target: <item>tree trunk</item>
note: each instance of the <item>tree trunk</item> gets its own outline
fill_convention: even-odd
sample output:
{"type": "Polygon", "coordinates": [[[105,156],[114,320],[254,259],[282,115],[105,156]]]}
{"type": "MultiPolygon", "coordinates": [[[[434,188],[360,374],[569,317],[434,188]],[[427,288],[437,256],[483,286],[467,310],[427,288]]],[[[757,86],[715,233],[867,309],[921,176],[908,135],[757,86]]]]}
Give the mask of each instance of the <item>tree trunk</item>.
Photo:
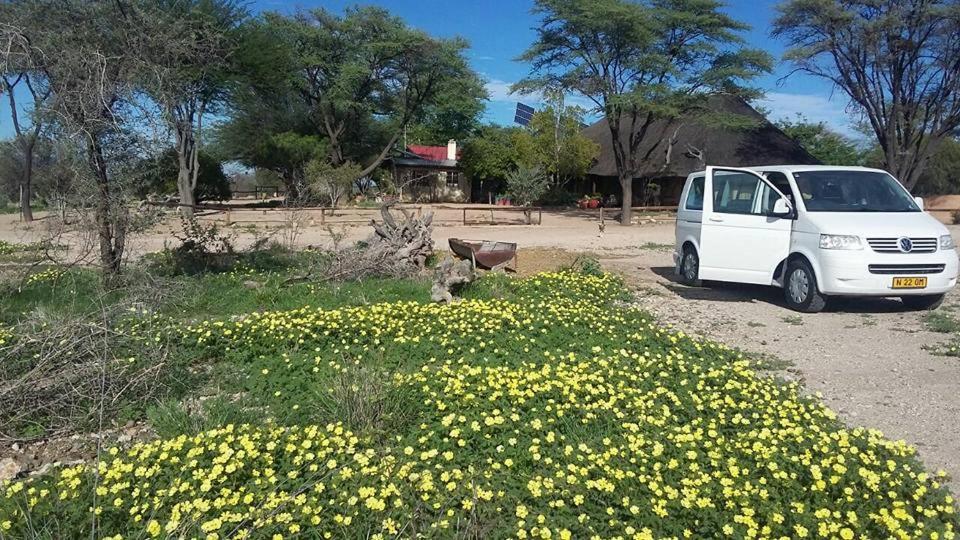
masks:
{"type": "Polygon", "coordinates": [[[120,216],[113,215],[116,211],[121,213],[124,209],[113,207],[118,205],[112,197],[106,163],[98,140],[94,139],[89,146],[90,158],[97,186],[97,199],[95,207],[95,222],[99,243],[101,270],[104,281],[110,283],[120,272],[125,240],[126,229],[120,216]]]}
{"type": "Polygon", "coordinates": [[[620,223],[623,227],[632,225],[632,189],[633,179],[632,174],[626,173],[621,171],[619,175],[619,180],[621,187],[621,210],[620,223]]]}
{"type": "Polygon", "coordinates": [[[194,190],[191,185],[190,174],[190,170],[181,167],[178,174],[177,186],[180,203],[179,207],[181,215],[188,218],[193,216],[194,212],[195,200],[194,190]]]}
{"type": "Polygon", "coordinates": [[[25,144],[23,149],[24,163],[24,168],[20,183],[20,199],[19,204],[23,221],[30,224],[33,220],[31,201],[32,195],[32,176],[34,161],[34,152],[35,142],[30,142],[25,144]]]}

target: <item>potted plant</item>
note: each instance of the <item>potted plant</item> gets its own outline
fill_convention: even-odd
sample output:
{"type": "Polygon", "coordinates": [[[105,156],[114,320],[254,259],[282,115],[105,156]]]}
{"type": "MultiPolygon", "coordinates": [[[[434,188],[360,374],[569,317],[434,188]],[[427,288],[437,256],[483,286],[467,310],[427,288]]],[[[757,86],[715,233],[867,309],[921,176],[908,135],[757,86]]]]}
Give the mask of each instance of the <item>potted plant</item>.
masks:
{"type": "Polygon", "coordinates": [[[600,198],[599,194],[593,194],[589,195],[585,195],[580,199],[577,202],[578,207],[582,209],[597,209],[600,205],[600,198]]]}

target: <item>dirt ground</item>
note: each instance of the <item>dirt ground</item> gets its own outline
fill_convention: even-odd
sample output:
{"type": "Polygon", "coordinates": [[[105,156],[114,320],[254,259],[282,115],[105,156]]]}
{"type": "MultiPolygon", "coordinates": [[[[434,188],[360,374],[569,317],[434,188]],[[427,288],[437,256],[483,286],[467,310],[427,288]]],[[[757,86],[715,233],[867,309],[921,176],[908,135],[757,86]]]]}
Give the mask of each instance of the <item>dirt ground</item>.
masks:
{"type": "MultiPolygon", "coordinates": [[[[948,471],[954,478],[954,488],[960,485],[960,359],[936,356],[923,348],[945,341],[948,335],[929,332],[920,313],[905,311],[897,300],[848,300],[821,314],[798,314],[785,308],[780,290],[767,287],[714,284],[699,289],[677,285],[672,275],[673,221],[666,216],[643,216],[640,225],[625,229],[608,220],[601,235],[598,211],[545,211],[542,225],[485,225],[477,222],[489,218],[489,211],[468,211],[469,225],[462,225],[462,208],[434,208],[436,216],[435,238],[438,249],[444,249],[450,237],[512,241],[520,244],[519,267],[521,275],[556,268],[587,254],[598,257],[607,268],[622,273],[639,291],[638,304],[685,331],[718,340],[749,352],[767,355],[790,363],[788,376],[802,380],[809,391],[818,393],[850,425],[877,428],[892,438],[905,440],[916,446],[927,466],[948,471]]],[[[335,217],[299,216],[293,242],[299,246],[332,244],[331,229],[347,241],[363,240],[371,231],[365,223],[375,213],[371,211],[356,211],[335,217]]],[[[290,240],[290,219],[278,221],[278,213],[232,212],[230,225],[224,225],[240,248],[267,234],[278,240],[290,240]]],[[[177,242],[170,233],[180,228],[177,219],[170,219],[149,233],[133,239],[130,248],[132,258],[177,242]]],[[[16,222],[16,216],[0,216],[0,240],[25,242],[43,238],[47,226],[44,220],[28,228],[16,222]]],[[[520,223],[522,215],[496,211],[495,219],[520,223]]],[[[80,244],[80,236],[73,232],[60,241],[80,244]]],[[[960,292],[949,295],[947,305],[960,305],[960,292]]],[[[202,219],[223,221],[223,215],[205,215],[202,219]]],[[[951,227],[956,237],[960,228],[951,227]]]]}
{"type": "MultiPolygon", "coordinates": [[[[686,332],[717,340],[745,351],[766,355],[788,362],[786,377],[801,380],[809,391],[821,394],[824,401],[848,424],[879,429],[892,439],[903,439],[917,447],[921,459],[931,468],[946,470],[953,478],[952,487],[960,488],[960,359],[935,355],[924,348],[947,340],[948,335],[929,331],[923,319],[924,313],[906,311],[897,299],[861,299],[840,301],[820,314],[800,314],[786,308],[780,288],[714,283],[698,288],[685,287],[674,280],[670,251],[644,249],[632,256],[603,260],[605,266],[621,273],[639,289],[638,304],[686,332]]],[[[960,306],[960,292],[950,293],[944,307],[960,306]]]]}
{"type": "MultiPolygon", "coordinates": [[[[468,225],[462,225],[463,207],[446,205],[438,207],[422,207],[421,212],[434,212],[434,239],[438,249],[445,249],[449,238],[483,239],[516,242],[522,247],[555,248],[574,252],[589,251],[626,253],[649,242],[672,242],[673,217],[668,214],[636,216],[639,227],[621,228],[611,218],[610,209],[605,212],[605,232],[600,235],[600,210],[555,210],[542,212],[542,225],[524,225],[521,212],[492,208],[467,211],[468,225]],[[491,209],[497,225],[489,225],[491,209]],[[670,227],[657,227],[658,223],[667,223],[670,227]]],[[[310,211],[292,215],[286,212],[253,210],[231,211],[229,226],[224,213],[199,213],[199,219],[205,223],[217,223],[223,233],[229,235],[237,247],[242,248],[263,237],[301,247],[332,245],[334,236],[342,237],[342,241],[349,242],[365,239],[373,232],[368,223],[371,218],[379,218],[378,211],[371,209],[352,209],[321,218],[318,211],[310,211]]],[[[128,242],[127,256],[132,258],[178,244],[175,235],[182,229],[178,218],[170,217],[148,232],[132,236],[128,242]]],[[[30,225],[19,223],[17,215],[0,215],[0,241],[27,243],[50,236],[54,221],[50,219],[41,219],[30,225]]],[[[70,231],[57,241],[64,244],[94,246],[77,231],[70,231]]],[[[72,256],[86,255],[92,263],[94,254],[89,248],[82,253],[72,252],[72,256]]],[[[535,212],[533,218],[535,223],[539,216],[535,212]]]]}

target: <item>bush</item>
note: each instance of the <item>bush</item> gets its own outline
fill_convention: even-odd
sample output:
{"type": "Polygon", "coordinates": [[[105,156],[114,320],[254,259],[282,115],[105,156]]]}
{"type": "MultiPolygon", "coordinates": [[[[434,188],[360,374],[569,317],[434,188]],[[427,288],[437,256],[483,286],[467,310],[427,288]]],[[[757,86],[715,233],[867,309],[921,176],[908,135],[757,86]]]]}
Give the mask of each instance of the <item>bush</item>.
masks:
{"type": "MultiPolygon", "coordinates": [[[[175,148],[170,148],[155,158],[147,160],[142,164],[143,174],[142,183],[138,193],[139,197],[145,197],[151,193],[162,195],[178,195],[177,181],[179,170],[177,154],[175,148]]],[[[229,200],[232,195],[229,179],[224,172],[221,163],[204,151],[200,151],[198,158],[199,168],[196,187],[194,191],[195,199],[198,204],[205,201],[222,201],[229,200]]]]}
{"type": "Polygon", "coordinates": [[[567,207],[575,205],[578,199],[577,195],[563,188],[552,186],[540,199],[540,204],[544,206],[555,207],[567,207]]]}
{"type": "Polygon", "coordinates": [[[171,276],[180,275],[192,275],[209,272],[224,272],[233,269],[237,261],[237,256],[229,236],[220,233],[219,228],[215,223],[204,225],[194,216],[181,216],[182,234],[173,234],[181,242],[179,246],[156,253],[148,254],[145,258],[148,268],[161,275],[171,276]]]}

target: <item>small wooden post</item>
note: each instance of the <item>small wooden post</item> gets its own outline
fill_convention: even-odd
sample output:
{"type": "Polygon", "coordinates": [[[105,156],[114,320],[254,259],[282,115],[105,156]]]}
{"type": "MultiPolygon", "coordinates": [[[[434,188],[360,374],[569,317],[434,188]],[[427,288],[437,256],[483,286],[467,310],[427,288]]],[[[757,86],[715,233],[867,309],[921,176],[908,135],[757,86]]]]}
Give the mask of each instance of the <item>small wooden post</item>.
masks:
{"type": "Polygon", "coordinates": [[[228,226],[232,224],[231,215],[231,210],[228,208],[225,213],[225,224],[228,225],[228,226]]]}
{"type": "Polygon", "coordinates": [[[466,217],[467,209],[465,208],[463,208],[463,217],[462,222],[464,226],[467,224],[466,217]]]}
{"type": "Polygon", "coordinates": [[[542,225],[542,207],[538,207],[538,225],[542,225]]]}
{"type": "Polygon", "coordinates": [[[320,209],[321,215],[321,225],[325,224],[325,210],[322,206],[320,209]]]}

